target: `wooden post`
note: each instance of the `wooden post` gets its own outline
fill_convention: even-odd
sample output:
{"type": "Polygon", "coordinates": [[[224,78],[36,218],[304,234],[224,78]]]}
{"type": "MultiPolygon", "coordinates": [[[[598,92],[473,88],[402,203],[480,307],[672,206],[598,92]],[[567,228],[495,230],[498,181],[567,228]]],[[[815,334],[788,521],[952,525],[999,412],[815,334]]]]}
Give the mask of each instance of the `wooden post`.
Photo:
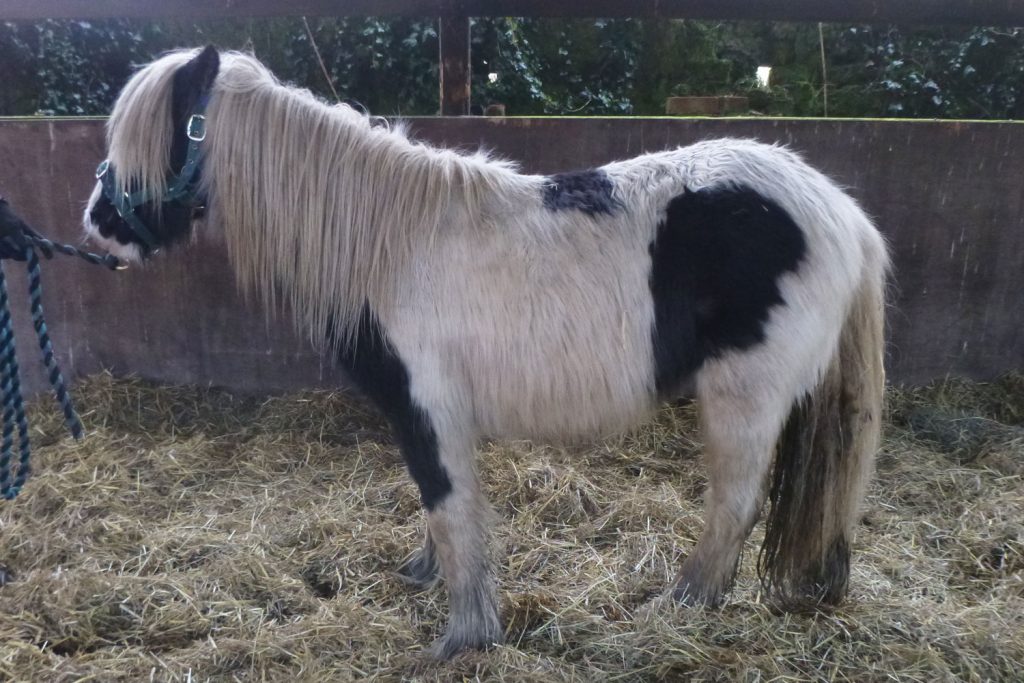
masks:
{"type": "Polygon", "coordinates": [[[470,19],[466,16],[440,17],[439,24],[440,77],[440,115],[445,116],[465,116],[469,114],[470,108],[471,75],[470,64],[470,19]]]}

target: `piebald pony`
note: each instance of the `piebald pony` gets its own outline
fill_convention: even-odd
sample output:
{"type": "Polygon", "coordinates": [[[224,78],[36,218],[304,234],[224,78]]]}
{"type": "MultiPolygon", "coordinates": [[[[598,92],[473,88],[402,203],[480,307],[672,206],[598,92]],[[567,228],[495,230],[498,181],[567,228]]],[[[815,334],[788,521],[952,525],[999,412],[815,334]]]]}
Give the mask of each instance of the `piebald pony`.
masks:
{"type": "Polygon", "coordinates": [[[715,140],[608,164],[598,169],[548,176],[520,174],[511,164],[423,145],[345,105],[328,106],[303,90],[283,85],[252,56],[206,49],[170,53],[138,71],[120,94],[108,124],[109,176],[97,184],[83,219],[88,232],[116,254],[140,259],[187,236],[195,219],[223,234],[241,288],[293,313],[297,326],[336,355],[355,383],[387,415],[427,513],[426,545],[403,567],[410,580],[426,584],[443,577],[449,595],[449,624],[432,651],[442,657],[502,640],[502,629],[488,549],[487,505],[474,466],[474,445],[483,436],[568,440],[595,437],[635,426],[664,401],[692,391],[698,399],[709,477],[704,534],[681,568],[672,594],[681,602],[715,604],[731,585],[742,546],[767,496],[771,502],[759,569],[766,592],[787,608],[838,602],[846,593],[851,539],[878,440],[883,386],[883,285],[887,267],[886,245],[851,197],[786,149],[743,140],[715,140]],[[192,142],[202,156],[192,193],[166,197],[170,178],[186,165],[192,142]],[[131,213],[147,227],[146,239],[121,216],[131,213]],[[120,192],[136,197],[127,209],[120,192]]]}

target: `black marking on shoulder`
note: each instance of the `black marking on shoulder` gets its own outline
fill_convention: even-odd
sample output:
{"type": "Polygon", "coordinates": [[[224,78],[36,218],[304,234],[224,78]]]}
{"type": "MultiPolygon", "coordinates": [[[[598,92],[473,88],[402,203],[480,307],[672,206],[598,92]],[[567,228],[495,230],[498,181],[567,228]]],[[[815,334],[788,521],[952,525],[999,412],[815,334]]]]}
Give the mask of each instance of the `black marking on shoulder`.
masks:
{"type": "Polygon", "coordinates": [[[770,308],[785,303],[779,289],[779,277],[796,269],[806,254],[806,239],[801,229],[781,206],[747,187],[728,186],[686,192],[670,201],[664,222],[659,225],[655,241],[650,246],[652,269],[649,281],[655,308],[655,325],[652,333],[654,349],[656,389],[660,395],[671,395],[706,361],[729,349],[744,350],[764,341],[770,308]]]}
{"type": "Polygon", "coordinates": [[[355,341],[341,350],[339,355],[341,364],[355,383],[378,407],[389,421],[411,476],[419,488],[423,505],[429,512],[452,491],[452,484],[440,460],[437,436],[425,411],[413,402],[409,387],[409,374],[403,362],[395,353],[374,313],[367,304],[363,309],[355,341]]]}
{"type": "Polygon", "coordinates": [[[562,173],[549,176],[544,189],[543,202],[545,207],[551,211],[568,210],[578,210],[590,215],[603,214],[610,215],[621,205],[613,196],[613,184],[607,173],[599,169],[562,173]]]}

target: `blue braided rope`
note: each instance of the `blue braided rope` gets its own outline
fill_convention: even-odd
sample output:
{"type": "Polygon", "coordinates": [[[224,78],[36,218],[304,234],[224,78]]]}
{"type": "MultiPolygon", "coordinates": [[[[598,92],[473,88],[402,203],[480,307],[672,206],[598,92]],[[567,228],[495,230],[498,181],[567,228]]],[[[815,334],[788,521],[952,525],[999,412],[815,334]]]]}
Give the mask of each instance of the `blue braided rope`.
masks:
{"type": "MultiPolygon", "coordinates": [[[[31,452],[28,424],[22,395],[13,328],[9,308],[9,300],[2,266],[0,266],[0,390],[2,394],[2,436],[0,440],[0,496],[8,500],[15,498],[23,487],[31,472],[30,460],[31,452]],[[18,463],[15,473],[12,467],[15,428],[18,433],[18,463]]],[[[66,423],[75,439],[81,439],[84,431],[57,363],[45,321],[42,303],[41,271],[38,256],[31,246],[24,251],[28,266],[30,311],[48,377],[63,412],[66,423]]]]}
{"type": "Polygon", "coordinates": [[[74,407],[64,379],[55,358],[45,321],[42,304],[42,290],[40,265],[38,257],[34,250],[30,248],[26,250],[29,275],[29,290],[31,314],[46,368],[48,372],[48,377],[64,415],[66,424],[75,439],[81,439],[84,433],[82,425],[74,407]]]}
{"type": "Polygon", "coordinates": [[[14,356],[14,340],[11,328],[5,277],[2,268],[0,268],[0,374],[3,378],[2,383],[2,444],[0,444],[0,494],[7,499],[12,482],[10,469],[11,449],[13,444],[14,414],[14,389],[11,370],[12,361],[16,363],[14,356]]]}
{"type": "Polygon", "coordinates": [[[10,500],[16,497],[30,474],[30,444],[28,428],[21,391],[19,367],[17,362],[13,328],[9,311],[6,281],[0,267],[0,374],[3,378],[3,432],[0,444],[0,494],[5,499],[10,500]],[[18,430],[19,440],[19,462],[17,472],[12,479],[10,463],[12,457],[13,435],[16,426],[18,430]]]}

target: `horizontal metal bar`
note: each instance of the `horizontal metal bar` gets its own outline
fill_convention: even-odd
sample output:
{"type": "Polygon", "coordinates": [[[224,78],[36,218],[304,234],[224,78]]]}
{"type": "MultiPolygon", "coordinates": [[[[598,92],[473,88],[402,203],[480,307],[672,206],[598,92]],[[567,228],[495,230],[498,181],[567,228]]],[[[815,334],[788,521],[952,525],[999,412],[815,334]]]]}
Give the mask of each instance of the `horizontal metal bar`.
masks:
{"type": "Polygon", "coordinates": [[[0,4],[0,20],[132,18],[154,19],[169,18],[201,19],[288,16],[480,16],[690,18],[728,20],[761,20],[898,24],[953,24],[983,26],[1024,26],[1024,0],[576,0],[559,2],[550,0],[291,0],[285,3],[278,0],[3,0],[0,4]]]}

